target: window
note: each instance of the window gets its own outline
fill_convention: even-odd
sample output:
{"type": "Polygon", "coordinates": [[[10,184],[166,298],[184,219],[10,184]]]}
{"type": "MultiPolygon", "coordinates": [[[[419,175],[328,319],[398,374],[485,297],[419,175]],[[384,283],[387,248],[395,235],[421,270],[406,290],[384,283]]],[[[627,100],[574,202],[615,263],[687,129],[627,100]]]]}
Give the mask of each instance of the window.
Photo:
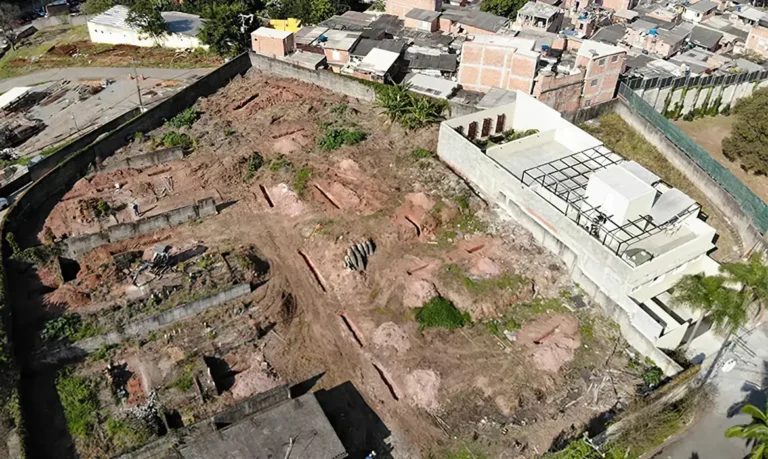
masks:
{"type": "Polygon", "coordinates": [[[478,125],[476,121],[474,121],[470,123],[468,131],[468,136],[467,134],[468,139],[473,140],[476,138],[477,131],[477,127],[478,125]]]}
{"type": "Polygon", "coordinates": [[[618,58],[618,56],[616,55],[611,58],[611,62],[613,63],[617,62],[618,58]]]}
{"type": "Polygon", "coordinates": [[[482,137],[486,137],[490,135],[491,126],[492,120],[491,118],[485,118],[483,121],[482,127],[481,134],[482,137]]]}
{"type": "Polygon", "coordinates": [[[598,81],[597,79],[593,79],[590,83],[590,86],[593,87],[597,86],[598,81]]]}
{"type": "Polygon", "coordinates": [[[498,134],[503,132],[504,131],[506,114],[499,114],[497,117],[496,127],[495,132],[498,134]]]}
{"type": "Polygon", "coordinates": [[[604,58],[600,60],[598,64],[600,65],[598,66],[604,66],[605,64],[605,58],[604,58]]]}

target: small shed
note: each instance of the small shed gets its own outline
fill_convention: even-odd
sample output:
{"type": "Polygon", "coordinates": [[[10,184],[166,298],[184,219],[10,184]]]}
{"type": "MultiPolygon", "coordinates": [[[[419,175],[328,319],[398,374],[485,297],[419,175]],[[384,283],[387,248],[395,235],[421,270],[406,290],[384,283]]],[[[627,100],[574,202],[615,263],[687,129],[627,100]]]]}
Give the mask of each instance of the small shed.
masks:
{"type": "Polygon", "coordinates": [[[358,76],[375,81],[386,81],[394,70],[396,63],[400,57],[400,53],[393,52],[378,48],[374,48],[369,52],[358,66],[355,72],[358,76]]]}
{"type": "Polygon", "coordinates": [[[57,0],[46,5],[46,15],[49,16],[65,15],[69,15],[70,11],[69,10],[69,6],[66,0],[57,0]]]}
{"type": "Polygon", "coordinates": [[[442,12],[421,9],[417,8],[413,8],[406,14],[404,23],[405,27],[415,29],[426,32],[433,32],[439,30],[439,18],[442,12]]]}
{"type": "Polygon", "coordinates": [[[294,37],[294,33],[265,27],[261,27],[251,33],[252,48],[255,53],[272,57],[284,57],[290,54],[295,50],[294,37]]]}

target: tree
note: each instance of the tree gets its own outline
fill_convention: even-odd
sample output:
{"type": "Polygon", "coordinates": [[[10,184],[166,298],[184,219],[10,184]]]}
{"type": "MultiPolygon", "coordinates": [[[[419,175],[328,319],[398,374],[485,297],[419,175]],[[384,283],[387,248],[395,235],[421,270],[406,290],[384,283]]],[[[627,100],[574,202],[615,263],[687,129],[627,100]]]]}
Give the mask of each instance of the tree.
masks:
{"type": "Polygon", "coordinates": [[[167,24],[161,14],[161,5],[150,0],[137,0],[130,8],[126,22],[132,27],[136,28],[143,35],[151,38],[155,41],[167,31],[167,24]]]}
{"type": "Polygon", "coordinates": [[[705,315],[716,307],[715,302],[719,300],[720,291],[724,288],[725,278],[721,276],[706,276],[702,274],[684,276],[681,281],[674,287],[673,301],[675,304],[688,307],[700,312],[699,317],[695,324],[689,339],[684,348],[687,350],[696,334],[705,315]]]}
{"type": "Polygon", "coordinates": [[[519,9],[527,3],[527,0],[483,0],[480,9],[483,11],[499,16],[513,19],[519,9]]]}
{"type": "Polygon", "coordinates": [[[82,12],[87,15],[94,15],[99,14],[112,8],[115,4],[114,0],[87,0],[83,5],[81,9],[82,12]]]}
{"type": "Polygon", "coordinates": [[[756,90],[751,97],[739,100],[731,112],[738,118],[733,127],[730,136],[723,139],[722,144],[723,154],[732,161],[739,160],[741,168],[760,174],[768,174],[768,88],[756,90]]]}
{"type": "Polygon", "coordinates": [[[304,25],[316,24],[336,14],[341,14],[350,9],[349,0],[281,0],[276,2],[272,2],[268,8],[270,18],[287,18],[291,17],[300,19],[304,25]]]}
{"type": "Polygon", "coordinates": [[[247,7],[241,3],[218,3],[205,8],[202,15],[205,20],[198,36],[203,43],[209,45],[210,49],[222,56],[234,56],[243,52],[248,48],[250,32],[256,29],[259,25],[258,19],[248,13],[247,7]]]}
{"type": "Polygon", "coordinates": [[[752,421],[748,424],[734,426],[729,428],[725,432],[726,438],[739,438],[747,440],[748,445],[751,445],[751,459],[768,459],[768,451],[766,451],[766,442],[768,442],[768,415],[754,405],[748,404],[741,408],[741,412],[752,417],[752,421]]]}
{"type": "Polygon", "coordinates": [[[392,121],[397,122],[406,129],[416,129],[440,121],[447,105],[442,101],[416,95],[409,91],[406,85],[395,84],[381,87],[377,90],[377,98],[375,104],[392,121]]]}
{"type": "Polygon", "coordinates": [[[16,26],[15,20],[21,15],[21,11],[16,5],[4,2],[0,4],[0,33],[14,50],[16,43],[16,36],[14,29],[16,26]]]}
{"type": "Polygon", "coordinates": [[[748,308],[752,305],[756,305],[759,311],[763,311],[768,303],[768,265],[764,264],[762,254],[758,252],[754,252],[746,263],[726,263],[721,266],[721,271],[728,275],[729,280],[740,283],[740,290],[744,303],[744,309],[748,308]]]}

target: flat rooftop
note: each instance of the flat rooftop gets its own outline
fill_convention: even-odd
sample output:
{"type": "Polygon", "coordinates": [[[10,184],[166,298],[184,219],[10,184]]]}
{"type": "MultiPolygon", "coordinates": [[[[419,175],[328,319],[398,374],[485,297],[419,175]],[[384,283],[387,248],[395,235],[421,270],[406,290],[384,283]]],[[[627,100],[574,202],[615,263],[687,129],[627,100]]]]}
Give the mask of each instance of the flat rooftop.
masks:
{"type": "Polygon", "coordinates": [[[513,102],[484,111],[448,120],[444,123],[478,146],[478,153],[489,157],[514,178],[533,191],[631,266],[636,266],[685,243],[712,229],[697,219],[700,207],[693,199],[663,183],[657,175],[635,162],[627,160],[604,145],[598,140],[562,118],[560,114],[528,95],[517,91],[513,102]],[[525,136],[506,142],[500,135],[500,124],[503,132],[527,132],[525,136]],[[626,211],[614,214],[617,202],[627,203],[626,211]],[[489,134],[493,143],[486,143],[482,127],[490,127],[489,134]],[[690,219],[697,221],[684,225],[677,224],[690,219]],[[593,188],[591,182],[600,183],[593,188]]]}
{"type": "Polygon", "coordinates": [[[247,417],[233,424],[200,436],[188,443],[177,447],[181,457],[187,459],[229,459],[280,458],[288,457],[320,459],[341,459],[347,457],[347,453],[313,393],[308,393],[298,398],[288,400],[266,410],[247,417]]]}

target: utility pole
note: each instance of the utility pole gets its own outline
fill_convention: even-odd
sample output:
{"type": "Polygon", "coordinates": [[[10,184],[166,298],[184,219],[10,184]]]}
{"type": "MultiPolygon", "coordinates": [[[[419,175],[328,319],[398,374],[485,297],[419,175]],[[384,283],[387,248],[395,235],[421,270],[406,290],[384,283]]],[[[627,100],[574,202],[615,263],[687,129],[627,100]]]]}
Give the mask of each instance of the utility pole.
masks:
{"type": "Polygon", "coordinates": [[[140,89],[139,77],[135,64],[135,60],[134,62],[134,78],[136,82],[137,90],[137,94],[140,110],[141,113],[145,112],[145,109],[141,98],[140,89]]]}

